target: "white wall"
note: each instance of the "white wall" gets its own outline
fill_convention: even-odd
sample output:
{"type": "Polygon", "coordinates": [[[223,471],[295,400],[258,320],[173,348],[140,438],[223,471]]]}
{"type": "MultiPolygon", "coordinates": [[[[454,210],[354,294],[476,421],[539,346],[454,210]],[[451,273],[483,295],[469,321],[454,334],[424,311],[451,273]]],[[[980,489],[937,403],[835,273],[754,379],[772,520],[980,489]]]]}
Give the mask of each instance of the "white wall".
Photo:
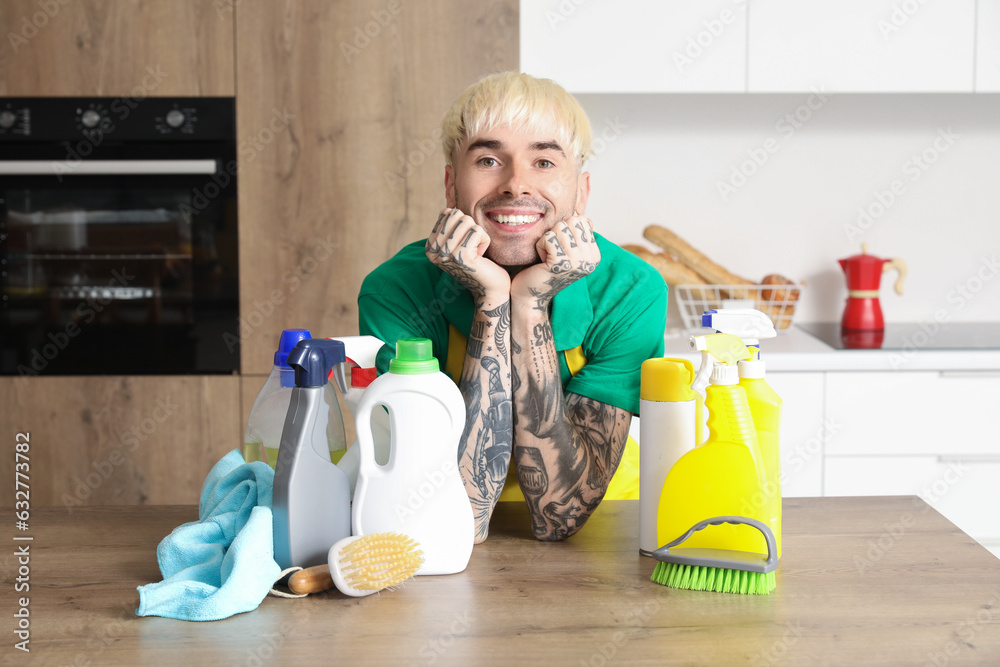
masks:
{"type": "Polygon", "coordinates": [[[1000,320],[1000,135],[1000,95],[809,95],[805,94],[685,95],[578,95],[594,126],[599,154],[588,163],[593,188],[588,210],[599,231],[617,243],[643,243],[642,230],[651,223],[667,226],[732,272],[756,280],[773,271],[809,283],[796,317],[798,321],[838,321],[847,291],[837,260],[859,252],[864,241],[872,255],[903,258],[910,266],[902,297],[893,294],[891,273],[882,282],[882,306],[888,322],[925,321],[942,309],[951,321],[1000,320]],[[870,222],[859,218],[859,207],[872,209],[870,222]],[[735,184],[734,191],[720,193],[720,184],[735,184]],[[729,181],[742,168],[749,177],[729,181]],[[923,168],[913,158],[927,155],[923,168]]]}

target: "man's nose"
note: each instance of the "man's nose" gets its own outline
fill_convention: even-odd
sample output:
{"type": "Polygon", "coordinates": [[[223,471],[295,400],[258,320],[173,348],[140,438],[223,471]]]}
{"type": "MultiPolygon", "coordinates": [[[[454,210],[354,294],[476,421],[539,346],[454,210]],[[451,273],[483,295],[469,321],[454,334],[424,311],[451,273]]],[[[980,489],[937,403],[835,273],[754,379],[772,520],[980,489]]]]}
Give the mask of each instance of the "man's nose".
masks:
{"type": "Polygon", "coordinates": [[[516,164],[510,164],[507,168],[503,182],[501,184],[501,192],[506,195],[517,197],[521,195],[532,193],[530,182],[528,177],[527,168],[516,164]]]}

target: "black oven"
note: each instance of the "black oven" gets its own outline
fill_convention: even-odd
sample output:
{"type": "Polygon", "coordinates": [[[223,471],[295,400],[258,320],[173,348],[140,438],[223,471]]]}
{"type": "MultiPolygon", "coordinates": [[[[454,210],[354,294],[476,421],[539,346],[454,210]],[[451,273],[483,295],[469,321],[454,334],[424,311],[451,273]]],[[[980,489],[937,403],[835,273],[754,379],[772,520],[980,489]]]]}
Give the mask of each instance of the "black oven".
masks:
{"type": "Polygon", "coordinates": [[[233,98],[0,98],[0,375],[151,374],[230,373],[239,372],[237,215],[235,107],[233,98]]]}

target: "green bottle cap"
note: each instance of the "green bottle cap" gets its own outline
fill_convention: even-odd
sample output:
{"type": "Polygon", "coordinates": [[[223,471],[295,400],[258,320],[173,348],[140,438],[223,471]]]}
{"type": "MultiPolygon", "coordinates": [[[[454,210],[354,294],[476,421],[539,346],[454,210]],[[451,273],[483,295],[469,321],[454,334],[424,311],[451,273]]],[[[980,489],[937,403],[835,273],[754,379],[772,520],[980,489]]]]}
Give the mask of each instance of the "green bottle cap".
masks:
{"type": "Polygon", "coordinates": [[[411,375],[435,373],[439,371],[439,362],[433,355],[431,340],[424,338],[406,338],[397,340],[396,347],[396,356],[389,363],[389,373],[411,375]]]}

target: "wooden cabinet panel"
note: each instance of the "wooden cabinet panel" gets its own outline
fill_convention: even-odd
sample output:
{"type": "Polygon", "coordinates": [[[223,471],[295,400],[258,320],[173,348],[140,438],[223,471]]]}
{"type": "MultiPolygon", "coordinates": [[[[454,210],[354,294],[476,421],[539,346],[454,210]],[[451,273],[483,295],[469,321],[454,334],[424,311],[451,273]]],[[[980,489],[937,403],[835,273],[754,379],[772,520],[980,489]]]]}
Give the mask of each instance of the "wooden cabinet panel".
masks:
{"type": "MultiPolygon", "coordinates": [[[[240,426],[239,378],[235,376],[109,377],[76,377],[0,378],[0,438],[6,443],[13,443],[17,432],[30,432],[30,481],[32,506],[56,505],[60,506],[93,505],[198,503],[201,486],[212,465],[227,452],[239,446],[242,435],[240,426]]],[[[5,488],[13,482],[13,455],[0,459],[0,470],[5,488]]],[[[4,493],[0,505],[12,505],[13,493],[4,493]]],[[[3,449],[11,453],[13,444],[3,449]]]]}
{"type": "Polygon", "coordinates": [[[234,88],[233,10],[231,3],[210,0],[63,0],[4,0],[0,5],[0,26],[4,26],[4,54],[0,61],[0,96],[122,96],[140,100],[150,96],[233,96],[234,88]]]}
{"type": "Polygon", "coordinates": [[[517,1],[406,3],[382,0],[336,3],[314,0],[288,0],[235,6],[237,38],[237,90],[240,175],[240,235],[242,372],[266,375],[282,328],[307,327],[316,337],[357,334],[357,294],[364,276],[405,244],[426,236],[444,202],[439,123],[450,102],[467,86],[487,72],[517,68],[517,1]]]}

